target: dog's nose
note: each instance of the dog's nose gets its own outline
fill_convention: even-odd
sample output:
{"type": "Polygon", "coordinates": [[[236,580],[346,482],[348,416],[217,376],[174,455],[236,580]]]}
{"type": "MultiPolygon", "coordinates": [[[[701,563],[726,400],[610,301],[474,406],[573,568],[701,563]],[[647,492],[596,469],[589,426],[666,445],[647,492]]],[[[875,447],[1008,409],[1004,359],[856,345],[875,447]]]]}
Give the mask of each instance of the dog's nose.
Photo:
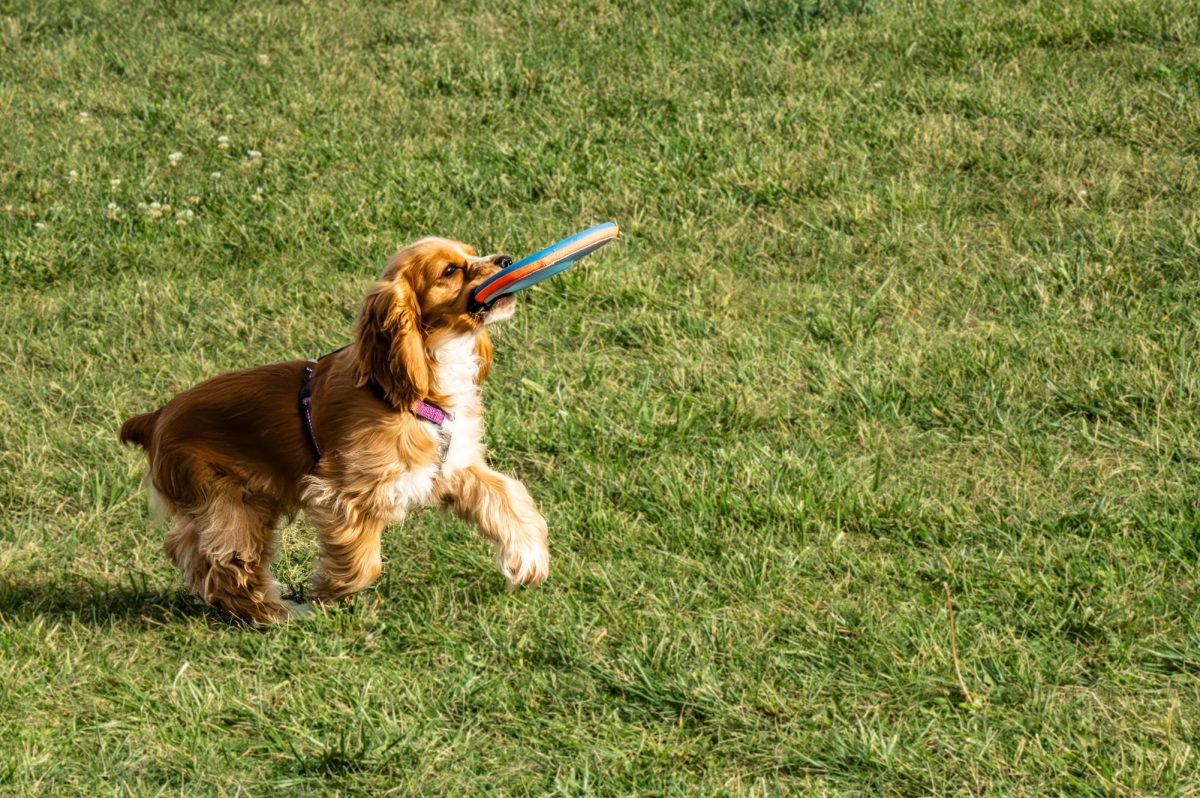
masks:
{"type": "Polygon", "coordinates": [[[505,255],[499,255],[494,258],[494,264],[501,269],[508,267],[513,263],[512,257],[505,255]]]}

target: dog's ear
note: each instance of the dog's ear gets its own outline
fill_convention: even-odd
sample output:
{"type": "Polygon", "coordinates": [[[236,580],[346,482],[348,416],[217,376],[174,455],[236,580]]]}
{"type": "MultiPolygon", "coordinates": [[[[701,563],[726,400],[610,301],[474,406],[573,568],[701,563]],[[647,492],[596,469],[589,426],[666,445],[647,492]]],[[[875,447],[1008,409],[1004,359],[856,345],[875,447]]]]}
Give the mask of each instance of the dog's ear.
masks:
{"type": "Polygon", "coordinates": [[[475,381],[477,385],[482,383],[489,372],[491,367],[493,355],[493,346],[487,331],[481,328],[476,336],[475,345],[475,351],[478,362],[478,370],[475,381]]]}
{"type": "Polygon", "coordinates": [[[420,310],[411,286],[403,276],[379,281],[366,298],[356,328],[356,362],[355,385],[361,387],[369,383],[376,385],[390,404],[399,409],[407,409],[414,402],[428,396],[431,384],[431,369],[421,328],[420,310]]]}

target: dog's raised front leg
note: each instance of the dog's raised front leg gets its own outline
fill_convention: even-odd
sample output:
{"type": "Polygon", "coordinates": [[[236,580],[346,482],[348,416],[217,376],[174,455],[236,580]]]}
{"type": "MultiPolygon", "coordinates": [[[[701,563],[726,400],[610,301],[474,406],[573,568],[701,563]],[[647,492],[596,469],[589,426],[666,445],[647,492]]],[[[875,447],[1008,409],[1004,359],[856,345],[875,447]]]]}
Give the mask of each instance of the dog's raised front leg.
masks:
{"type": "Polygon", "coordinates": [[[546,523],[524,485],[518,481],[483,466],[471,466],[459,472],[452,488],[445,497],[458,516],[478,526],[481,533],[494,544],[496,564],[512,586],[539,584],[549,575],[549,558],[546,523]]]}

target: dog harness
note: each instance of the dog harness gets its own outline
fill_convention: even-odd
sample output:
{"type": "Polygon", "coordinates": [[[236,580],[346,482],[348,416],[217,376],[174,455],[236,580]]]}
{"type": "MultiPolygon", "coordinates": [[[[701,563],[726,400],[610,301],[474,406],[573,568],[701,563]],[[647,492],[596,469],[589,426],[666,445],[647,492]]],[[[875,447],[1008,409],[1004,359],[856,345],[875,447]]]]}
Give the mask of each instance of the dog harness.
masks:
{"type": "MultiPolygon", "coordinates": [[[[446,420],[453,420],[452,413],[432,403],[417,399],[411,408],[415,415],[437,426],[439,462],[444,462],[449,446],[450,432],[442,426],[446,420]]],[[[312,381],[315,365],[323,358],[347,348],[343,347],[314,360],[310,359],[304,370],[304,380],[300,393],[300,407],[308,437],[319,462],[323,455],[316,439],[312,419],[312,381]]]]}

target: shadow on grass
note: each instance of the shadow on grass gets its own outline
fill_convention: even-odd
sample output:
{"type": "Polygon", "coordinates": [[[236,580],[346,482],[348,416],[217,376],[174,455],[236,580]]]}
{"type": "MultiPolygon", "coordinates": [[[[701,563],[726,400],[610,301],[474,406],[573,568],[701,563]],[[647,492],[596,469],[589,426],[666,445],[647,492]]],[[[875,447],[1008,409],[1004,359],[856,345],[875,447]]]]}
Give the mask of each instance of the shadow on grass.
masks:
{"type": "Polygon", "coordinates": [[[135,575],[118,584],[90,579],[77,575],[65,574],[43,579],[32,577],[15,578],[0,576],[0,621],[28,622],[37,619],[76,621],[89,625],[104,626],[124,622],[157,625],[179,622],[189,618],[206,618],[215,623],[229,623],[218,612],[202,604],[181,588],[168,589],[150,586],[143,576],[135,575]]]}

